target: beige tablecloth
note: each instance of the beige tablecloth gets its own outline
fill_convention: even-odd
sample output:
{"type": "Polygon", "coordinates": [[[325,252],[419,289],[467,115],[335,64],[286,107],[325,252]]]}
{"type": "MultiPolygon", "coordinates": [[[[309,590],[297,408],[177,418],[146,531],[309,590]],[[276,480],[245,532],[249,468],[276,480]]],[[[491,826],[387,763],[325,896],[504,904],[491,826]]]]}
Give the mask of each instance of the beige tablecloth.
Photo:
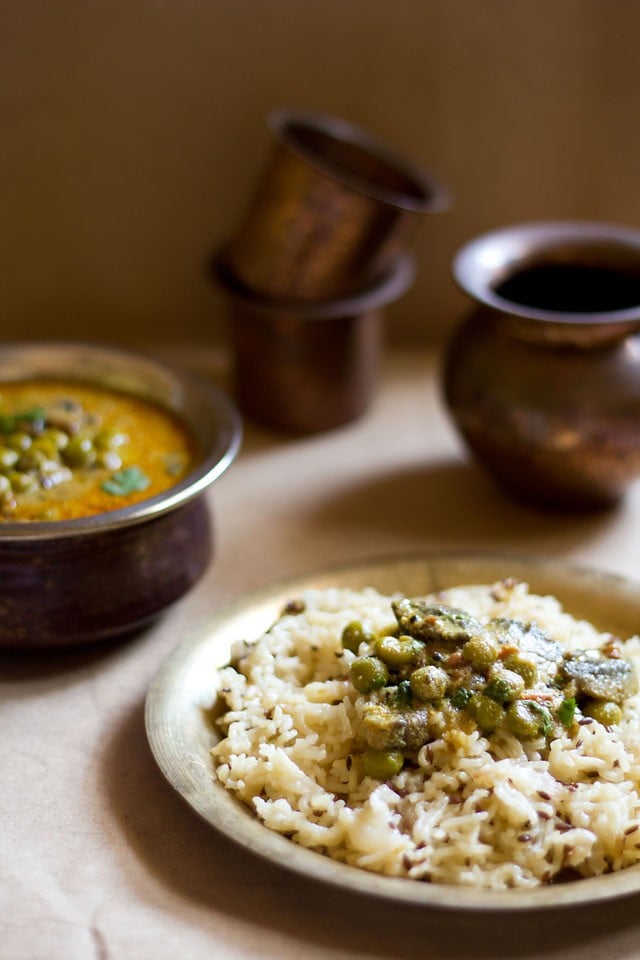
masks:
{"type": "MultiPolygon", "coordinates": [[[[499,957],[632,958],[640,951],[640,898],[588,908],[504,916],[450,913],[375,902],[304,881],[237,848],[198,819],[164,781],[149,752],[142,723],[146,688],[167,653],[216,608],[277,578],[365,556],[438,548],[482,548],[561,557],[634,577],[640,537],[640,486],[636,486],[617,509],[587,516],[548,515],[506,500],[479,469],[469,464],[441,404],[433,356],[415,351],[387,355],[378,395],[369,412],[357,422],[320,436],[290,439],[248,425],[241,457],[210,491],[217,536],[217,556],[201,583],[152,627],[129,641],[97,649],[56,654],[0,657],[0,959],[5,960],[240,960],[251,957],[321,960],[363,957],[425,958],[499,957]]],[[[198,353],[200,367],[207,367],[207,356],[198,353]]]]}

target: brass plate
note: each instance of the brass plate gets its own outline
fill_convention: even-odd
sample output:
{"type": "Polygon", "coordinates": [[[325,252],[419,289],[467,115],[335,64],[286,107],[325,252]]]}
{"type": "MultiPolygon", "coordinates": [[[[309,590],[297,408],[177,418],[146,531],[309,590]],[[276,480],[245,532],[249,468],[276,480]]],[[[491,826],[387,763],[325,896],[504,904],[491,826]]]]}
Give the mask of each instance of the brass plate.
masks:
{"type": "Polygon", "coordinates": [[[387,877],[341,863],[304,848],[264,826],[215,779],[209,751],[218,738],[206,714],[216,698],[216,669],[228,662],[234,639],[256,640],[279,615],[284,603],[306,588],[347,587],[359,590],[369,585],[384,593],[400,591],[414,596],[456,585],[489,583],[510,576],[529,582],[532,592],[556,595],[570,614],[592,621],[598,628],[626,637],[640,631],[640,585],[619,577],[542,558],[447,552],[375,559],[322,570],[299,578],[280,582],[240,600],[216,614],[193,635],[186,638],[165,661],[150,688],[146,703],[146,729],[152,752],[165,777],[195,811],[226,836],[264,858],[316,880],[364,894],[417,905],[480,910],[517,910],[566,906],[615,898],[640,891],[640,866],[603,876],[531,889],[491,891],[387,877]]]}

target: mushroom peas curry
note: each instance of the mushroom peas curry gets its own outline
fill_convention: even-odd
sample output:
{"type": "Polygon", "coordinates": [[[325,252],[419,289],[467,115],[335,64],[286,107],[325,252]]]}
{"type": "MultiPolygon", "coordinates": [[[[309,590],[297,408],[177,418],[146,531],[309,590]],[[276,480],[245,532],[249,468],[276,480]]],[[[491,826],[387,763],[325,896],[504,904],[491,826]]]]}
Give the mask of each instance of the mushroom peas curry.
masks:
{"type": "Polygon", "coordinates": [[[624,701],[638,692],[638,680],[632,663],[621,656],[621,644],[612,636],[600,650],[569,653],[534,624],[502,618],[483,624],[465,611],[442,604],[429,604],[419,599],[402,598],[391,603],[398,628],[391,633],[375,636],[359,620],[347,624],[342,635],[343,646],[357,654],[350,667],[350,682],[361,697],[359,730],[365,773],[381,780],[394,776],[422,746],[442,735],[444,729],[469,731],[476,728],[485,736],[503,731],[522,740],[550,740],[590,717],[608,726],[620,722],[624,701]]]}
{"type": "Polygon", "coordinates": [[[0,521],[57,521],[105,513],[153,496],[176,484],[189,472],[196,458],[195,442],[187,428],[174,414],[149,400],[102,387],[71,381],[35,380],[0,384],[0,521]]]}

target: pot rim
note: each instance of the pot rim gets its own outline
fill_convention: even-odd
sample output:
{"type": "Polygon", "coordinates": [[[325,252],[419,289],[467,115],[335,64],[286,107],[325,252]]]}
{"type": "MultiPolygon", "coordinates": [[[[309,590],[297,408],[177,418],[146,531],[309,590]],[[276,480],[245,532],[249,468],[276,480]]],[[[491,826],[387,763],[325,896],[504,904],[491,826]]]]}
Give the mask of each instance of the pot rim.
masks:
{"type": "Polygon", "coordinates": [[[610,243],[612,251],[632,252],[637,258],[640,275],[640,230],[619,224],[586,220],[551,220],[526,222],[503,227],[483,233],[463,245],[453,258],[451,270],[453,278],[461,290],[473,299],[500,312],[530,320],[538,320],[556,324],[583,326],[594,326],[608,323],[627,324],[631,328],[640,324],[640,301],[637,306],[598,312],[562,311],[530,307],[500,296],[494,287],[512,274],[518,265],[528,262],[543,251],[550,251],[568,241],[578,247],[603,249],[603,244],[610,243]]]}
{"type": "Polygon", "coordinates": [[[449,193],[437,179],[428,172],[392,149],[383,141],[362,127],[337,116],[280,105],[267,115],[267,126],[279,144],[322,174],[357,192],[390,206],[410,212],[439,212],[449,207],[450,203],[449,193]],[[403,191],[385,187],[337,163],[332,162],[305,143],[295,133],[295,126],[303,127],[329,140],[335,140],[359,148],[400,175],[416,189],[403,191]]]}
{"type": "Polygon", "coordinates": [[[226,294],[244,309],[267,319],[284,314],[297,319],[312,321],[334,318],[359,316],[384,307],[402,296],[414,281],[416,273],[416,259],[412,253],[401,254],[384,273],[365,288],[342,297],[315,301],[297,301],[276,299],[257,295],[234,276],[223,250],[214,261],[214,275],[226,294]]]}
{"type": "MultiPolygon", "coordinates": [[[[68,369],[44,373],[40,366],[32,374],[34,379],[57,376],[61,379],[75,379],[81,382],[109,386],[108,381],[83,373],[82,361],[89,357],[99,362],[127,365],[138,364],[148,375],[165,378],[177,399],[187,398],[214,419],[217,427],[215,435],[202,460],[179,482],[161,493],[132,505],[90,516],[54,521],[0,522],[0,545],[13,542],[26,543],[112,532],[122,528],[152,520],[177,509],[204,492],[231,464],[238,454],[242,438],[242,419],[235,406],[224,392],[199,375],[160,360],[142,352],[93,342],[73,341],[9,342],[0,346],[0,387],[2,382],[3,364],[30,356],[35,363],[38,357],[47,356],[51,362],[75,355],[78,371],[75,375],[68,369]]],[[[155,400],[182,419],[193,430],[194,426],[180,406],[165,404],[143,391],[139,395],[155,400]]],[[[28,379],[26,374],[22,377],[13,376],[11,380],[28,379]]]]}

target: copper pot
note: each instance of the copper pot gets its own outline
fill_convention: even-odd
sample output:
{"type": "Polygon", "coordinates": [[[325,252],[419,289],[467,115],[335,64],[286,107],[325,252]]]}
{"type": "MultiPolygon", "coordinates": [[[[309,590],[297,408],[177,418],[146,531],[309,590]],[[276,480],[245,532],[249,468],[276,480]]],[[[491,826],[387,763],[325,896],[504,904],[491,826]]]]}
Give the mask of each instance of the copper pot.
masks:
{"type": "Polygon", "coordinates": [[[245,217],[227,250],[228,264],[235,277],[257,295],[290,300],[322,300],[347,295],[385,273],[403,252],[421,213],[440,211],[448,202],[444,189],[433,178],[393,152],[367,132],[338,118],[282,108],[269,115],[268,123],[276,144],[245,217]]]}
{"type": "Polygon", "coordinates": [[[640,474],[640,339],[636,333],[640,328],[640,231],[613,225],[584,222],[546,222],[513,226],[480,236],[461,249],[453,263],[454,278],[476,304],[457,328],[447,348],[444,375],[445,398],[452,417],[472,452],[507,492],[536,503],[565,508],[592,508],[614,502],[640,474]]]}
{"type": "Polygon", "coordinates": [[[218,265],[218,277],[228,299],[230,335],[233,355],[235,396],[242,411],[255,421],[269,427],[294,433],[311,433],[343,425],[362,414],[370,404],[377,382],[381,337],[382,309],[401,296],[409,287],[416,272],[413,256],[405,254],[376,282],[358,293],[348,297],[311,304],[299,304],[262,298],[251,293],[235,279],[222,260],[218,265]]]}

